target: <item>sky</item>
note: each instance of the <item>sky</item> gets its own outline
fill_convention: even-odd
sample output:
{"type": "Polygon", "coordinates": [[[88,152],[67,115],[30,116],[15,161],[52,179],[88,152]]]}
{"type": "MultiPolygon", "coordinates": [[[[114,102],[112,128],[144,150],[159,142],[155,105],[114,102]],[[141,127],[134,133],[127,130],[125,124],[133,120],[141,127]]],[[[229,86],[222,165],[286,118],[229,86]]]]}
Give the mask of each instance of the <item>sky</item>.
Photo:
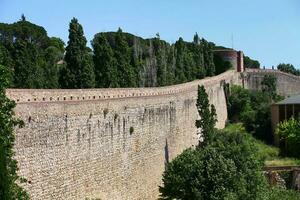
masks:
{"type": "Polygon", "coordinates": [[[270,68],[280,63],[290,63],[300,69],[300,0],[146,0],[87,0],[83,1],[77,0],[0,0],[0,22],[11,23],[18,21],[21,17],[21,13],[25,15],[27,20],[44,27],[47,31],[48,35],[62,38],[67,44],[68,38],[68,28],[70,20],[75,16],[82,25],[88,41],[90,42],[96,33],[106,31],[116,31],[120,26],[124,32],[128,32],[146,38],[153,37],[158,32],[161,38],[171,43],[176,41],[180,37],[187,41],[191,41],[196,31],[200,36],[219,45],[229,47],[233,47],[237,50],[241,50],[247,55],[260,61],[261,65],[270,68]]]}

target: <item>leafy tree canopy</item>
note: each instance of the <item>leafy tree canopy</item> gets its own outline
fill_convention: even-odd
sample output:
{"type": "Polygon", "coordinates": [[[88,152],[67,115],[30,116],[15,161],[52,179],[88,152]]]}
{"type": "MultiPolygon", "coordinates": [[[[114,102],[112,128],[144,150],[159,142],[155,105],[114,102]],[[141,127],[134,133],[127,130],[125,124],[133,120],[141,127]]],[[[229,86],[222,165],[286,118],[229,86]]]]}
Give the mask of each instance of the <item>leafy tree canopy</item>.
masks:
{"type": "Polygon", "coordinates": [[[280,63],[277,67],[278,70],[288,73],[295,75],[300,76],[300,70],[297,69],[291,64],[280,63]]]}

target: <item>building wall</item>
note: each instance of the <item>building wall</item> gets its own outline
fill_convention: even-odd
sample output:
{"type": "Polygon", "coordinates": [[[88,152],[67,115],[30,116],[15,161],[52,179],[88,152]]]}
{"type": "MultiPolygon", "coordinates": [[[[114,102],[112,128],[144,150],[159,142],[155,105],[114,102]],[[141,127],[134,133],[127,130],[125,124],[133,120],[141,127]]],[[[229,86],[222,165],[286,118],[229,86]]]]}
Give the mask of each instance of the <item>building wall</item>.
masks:
{"type": "Polygon", "coordinates": [[[16,130],[16,138],[15,149],[21,176],[25,177],[29,181],[23,185],[29,192],[32,199],[74,199],[95,198],[120,200],[129,199],[158,199],[158,187],[161,183],[162,174],[165,168],[165,164],[185,149],[197,144],[198,137],[196,133],[195,122],[198,116],[196,108],[197,88],[198,84],[206,86],[210,102],[215,105],[218,116],[217,127],[223,128],[227,117],[226,102],[223,87],[223,83],[241,84],[240,74],[234,71],[229,71],[214,77],[179,85],[157,88],[115,89],[54,90],[8,89],[6,93],[9,97],[17,102],[15,110],[17,116],[23,119],[26,124],[24,128],[16,130]]]}
{"type": "Polygon", "coordinates": [[[258,90],[262,89],[261,88],[261,83],[265,75],[274,75],[277,79],[277,93],[283,96],[290,96],[298,94],[300,94],[300,77],[279,71],[280,70],[260,69],[247,69],[245,73],[244,74],[245,87],[249,89],[258,90]]]}

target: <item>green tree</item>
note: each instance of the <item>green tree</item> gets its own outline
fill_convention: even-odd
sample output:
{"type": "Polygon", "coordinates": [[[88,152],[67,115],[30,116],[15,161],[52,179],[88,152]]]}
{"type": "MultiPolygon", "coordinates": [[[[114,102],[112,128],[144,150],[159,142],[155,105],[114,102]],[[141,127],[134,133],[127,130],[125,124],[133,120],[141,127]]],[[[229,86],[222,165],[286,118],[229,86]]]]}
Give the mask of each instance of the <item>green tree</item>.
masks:
{"type": "Polygon", "coordinates": [[[93,50],[94,48],[94,53],[93,57],[95,68],[95,73],[96,87],[101,87],[99,88],[106,87],[104,88],[111,87],[117,87],[119,86],[118,75],[117,67],[117,63],[114,57],[112,48],[111,47],[103,34],[96,34],[92,42],[93,50]]]}
{"type": "Polygon", "coordinates": [[[91,88],[95,86],[95,78],[94,69],[93,65],[92,58],[86,45],[87,42],[84,36],[83,29],[76,18],[73,18],[70,23],[69,28],[69,40],[66,49],[65,62],[66,60],[66,68],[62,70],[61,79],[61,86],[64,88],[91,88]]]}
{"type": "Polygon", "coordinates": [[[202,49],[204,62],[205,72],[206,70],[206,76],[211,76],[215,75],[215,67],[213,59],[214,55],[213,54],[213,50],[214,46],[213,43],[211,43],[202,38],[201,41],[200,45],[202,49]]]}
{"type": "Polygon", "coordinates": [[[176,83],[183,83],[187,81],[186,72],[185,74],[184,58],[184,54],[186,50],[185,48],[185,44],[182,38],[180,37],[178,41],[175,43],[176,55],[176,64],[175,73],[176,83]]]}
{"type": "Polygon", "coordinates": [[[204,66],[205,66],[204,61],[204,55],[203,53],[204,49],[203,49],[201,44],[201,40],[198,35],[197,32],[194,36],[193,40],[193,44],[192,49],[194,59],[196,67],[196,70],[193,72],[195,73],[194,78],[197,79],[201,79],[205,77],[206,75],[206,70],[204,66]]]}
{"type": "Polygon", "coordinates": [[[298,119],[291,118],[288,120],[286,120],[280,123],[277,127],[276,132],[275,132],[278,136],[282,145],[281,146],[281,154],[286,155],[284,156],[300,157],[299,155],[300,149],[300,120],[298,119]]]}
{"type": "Polygon", "coordinates": [[[228,98],[228,103],[227,107],[229,120],[232,122],[242,122],[246,128],[247,131],[257,138],[264,140],[266,142],[271,143],[273,139],[271,128],[271,123],[270,108],[273,101],[270,97],[268,93],[265,93],[261,91],[252,91],[245,89],[240,86],[232,86],[230,89],[230,94],[228,98]]]}
{"type": "Polygon", "coordinates": [[[246,56],[245,55],[243,59],[244,61],[244,66],[247,68],[258,68],[259,70],[260,66],[260,65],[259,61],[251,59],[250,57],[246,56]]]}
{"type": "Polygon", "coordinates": [[[17,173],[17,161],[13,158],[14,154],[13,147],[15,138],[13,132],[16,125],[22,125],[22,122],[14,118],[14,114],[13,109],[15,107],[15,103],[7,98],[5,95],[5,89],[9,84],[9,79],[10,73],[8,69],[2,65],[0,65],[0,199],[6,200],[23,199],[29,199],[27,194],[18,184],[21,180],[17,173]]]}
{"type": "Polygon", "coordinates": [[[299,76],[300,76],[300,70],[297,69],[291,64],[280,63],[277,67],[278,70],[288,73],[293,74],[299,76]]]}
{"type": "Polygon", "coordinates": [[[13,54],[15,67],[14,68],[14,86],[20,88],[43,88],[44,82],[43,71],[43,67],[42,67],[45,63],[44,64],[43,59],[40,54],[38,47],[34,44],[25,40],[17,40],[17,41],[14,45],[14,50],[13,54]]]}
{"type": "Polygon", "coordinates": [[[234,196],[234,184],[236,180],[235,174],[237,174],[237,170],[232,160],[225,158],[213,148],[206,147],[206,148],[199,151],[189,149],[185,151],[173,160],[168,166],[163,175],[163,180],[164,186],[160,187],[161,199],[180,199],[184,200],[199,199],[213,199],[211,200],[225,199],[234,196]]]}
{"type": "Polygon", "coordinates": [[[137,82],[136,77],[137,79],[135,72],[133,68],[130,64],[131,58],[131,52],[127,42],[126,41],[123,35],[122,29],[120,28],[119,28],[115,36],[115,38],[114,55],[117,62],[117,65],[119,84],[122,87],[135,87],[137,82]]]}
{"type": "Polygon", "coordinates": [[[214,136],[215,129],[215,125],[217,121],[216,111],[214,105],[210,105],[209,103],[208,96],[205,89],[203,85],[202,86],[198,86],[198,95],[196,105],[200,119],[197,119],[195,124],[199,132],[203,138],[204,139],[203,144],[204,146],[210,143],[212,140],[214,136]]]}
{"type": "Polygon", "coordinates": [[[6,50],[6,58],[3,64],[8,67],[14,72],[13,77],[13,87],[24,88],[50,88],[57,87],[57,81],[54,85],[53,81],[58,79],[58,73],[51,73],[56,70],[57,72],[56,59],[62,59],[64,52],[64,43],[58,38],[49,38],[44,28],[26,21],[25,16],[22,16],[21,20],[12,24],[4,24],[0,23],[0,46],[6,50]],[[54,51],[53,52],[54,48],[59,49],[54,51]]]}
{"type": "Polygon", "coordinates": [[[263,158],[258,152],[258,148],[254,142],[243,128],[242,130],[224,131],[218,132],[218,136],[213,139],[210,144],[201,149],[194,150],[190,149],[186,150],[169,163],[166,170],[163,175],[163,185],[159,189],[161,195],[161,199],[211,199],[215,200],[224,199],[232,199],[254,200],[267,199],[269,193],[267,183],[262,171],[264,162],[263,158]]]}
{"type": "Polygon", "coordinates": [[[163,41],[162,42],[158,36],[155,38],[153,40],[154,51],[156,59],[157,71],[157,85],[159,86],[163,86],[167,85],[167,64],[166,59],[167,61],[166,55],[165,48],[166,50],[165,44],[163,41]]]}

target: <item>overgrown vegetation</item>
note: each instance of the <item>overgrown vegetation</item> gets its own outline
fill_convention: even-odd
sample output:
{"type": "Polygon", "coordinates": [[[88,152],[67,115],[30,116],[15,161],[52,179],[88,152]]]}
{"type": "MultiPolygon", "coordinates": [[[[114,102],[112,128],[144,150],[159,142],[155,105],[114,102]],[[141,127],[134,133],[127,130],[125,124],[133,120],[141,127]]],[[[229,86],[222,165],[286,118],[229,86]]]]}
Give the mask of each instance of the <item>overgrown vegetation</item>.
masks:
{"type": "Polygon", "coordinates": [[[273,143],[273,136],[271,130],[271,119],[270,112],[271,104],[283,98],[276,94],[276,78],[271,75],[266,75],[262,83],[262,91],[253,91],[245,89],[240,86],[231,86],[229,95],[228,100],[228,113],[229,121],[234,123],[239,122],[243,123],[247,131],[257,138],[269,143],[273,143]]]}
{"type": "MultiPolygon", "coordinates": [[[[199,199],[214,199],[212,200],[226,199],[261,200],[266,199],[278,200],[285,199],[289,200],[300,199],[300,194],[297,192],[270,186],[267,182],[262,170],[265,163],[266,159],[271,160],[278,157],[278,149],[267,145],[251,136],[246,130],[241,123],[230,125],[221,131],[214,128],[216,116],[213,107],[209,105],[207,95],[204,88],[199,86],[198,91],[197,107],[200,117],[196,122],[196,126],[201,129],[199,132],[205,135],[200,139],[198,147],[194,149],[187,149],[168,164],[166,170],[163,175],[163,185],[159,189],[161,195],[161,199],[180,199],[184,200],[199,199]]],[[[249,94],[240,95],[247,99],[249,94]]],[[[248,100],[242,99],[241,102],[249,103],[248,100]]],[[[241,91],[240,94],[245,94],[245,91],[241,91]]],[[[236,89],[241,90],[241,88],[236,89]]]]}
{"type": "Polygon", "coordinates": [[[58,38],[53,37],[51,38],[47,36],[47,33],[43,27],[31,23],[26,20],[23,15],[19,22],[11,24],[0,23],[0,54],[4,55],[4,59],[0,63],[9,69],[12,73],[12,80],[10,83],[10,87],[23,88],[59,88],[58,76],[59,77],[60,66],[56,63],[63,58],[64,52],[64,42],[58,38]]]}
{"type": "Polygon", "coordinates": [[[120,29],[116,32],[97,33],[91,43],[93,49],[88,48],[83,29],[77,19],[73,18],[69,25],[69,40],[65,50],[63,40],[53,37],[48,37],[46,30],[42,27],[29,22],[23,17],[18,22],[11,24],[0,23],[0,51],[5,57],[1,64],[9,68],[12,73],[11,75],[12,79],[10,87],[23,88],[66,88],[117,87],[139,87],[162,86],[176,84],[215,75],[223,72],[232,67],[230,63],[217,56],[214,56],[213,50],[217,48],[214,43],[209,42],[195,34],[192,42],[187,42],[180,38],[174,44],[170,44],[160,38],[158,33],[155,38],[145,39],[124,32],[120,29]]]}
{"type": "MultiPolygon", "coordinates": [[[[7,71],[7,68],[0,64],[0,199],[3,200],[28,199],[29,199],[27,193],[17,184],[25,180],[20,178],[17,174],[17,162],[14,158],[14,152],[13,147],[15,139],[14,134],[14,130],[15,126],[19,126],[23,123],[14,117],[13,107],[14,108],[16,104],[5,96],[5,88],[9,85],[9,81],[8,77],[10,77],[9,71],[7,71]]],[[[0,55],[0,60],[3,59],[0,55]]]]}
{"type": "Polygon", "coordinates": [[[260,64],[259,61],[251,59],[250,57],[246,56],[244,56],[244,64],[246,68],[260,68],[260,64]]]}
{"type": "Polygon", "coordinates": [[[281,146],[280,144],[281,154],[285,156],[295,157],[299,158],[300,156],[300,120],[298,119],[294,119],[293,117],[280,123],[279,124],[276,130],[276,133],[280,140],[281,146]]]}
{"type": "Polygon", "coordinates": [[[300,70],[295,68],[292,64],[290,64],[280,63],[277,67],[278,70],[288,73],[298,76],[300,76],[300,70]]]}
{"type": "Polygon", "coordinates": [[[231,131],[218,131],[214,128],[216,120],[216,116],[214,107],[209,105],[208,101],[208,97],[203,86],[199,86],[198,91],[197,108],[201,119],[196,121],[196,127],[201,129],[204,141],[200,140],[198,148],[186,150],[169,163],[166,170],[163,175],[163,185],[160,189],[162,199],[263,199],[267,192],[267,184],[261,170],[263,163],[263,157],[258,153],[256,145],[250,140],[250,136],[243,132],[231,131]]]}

